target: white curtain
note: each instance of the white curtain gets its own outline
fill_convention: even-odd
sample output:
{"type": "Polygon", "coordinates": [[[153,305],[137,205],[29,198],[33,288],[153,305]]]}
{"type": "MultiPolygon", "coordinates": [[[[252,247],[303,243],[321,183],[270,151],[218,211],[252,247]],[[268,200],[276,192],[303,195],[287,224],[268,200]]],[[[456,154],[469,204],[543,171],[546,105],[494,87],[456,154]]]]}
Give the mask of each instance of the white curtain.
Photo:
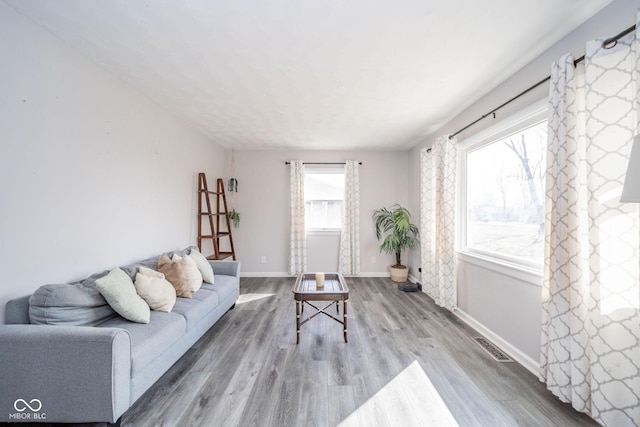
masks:
{"type": "Polygon", "coordinates": [[[304,178],[304,163],[300,160],[295,160],[290,162],[290,207],[291,211],[290,216],[290,237],[289,274],[294,275],[306,271],[306,241],[305,218],[304,178]]]}
{"type": "Polygon", "coordinates": [[[422,271],[421,279],[425,292],[432,297],[437,304],[451,310],[457,307],[456,257],[455,248],[455,221],[457,140],[445,136],[436,140],[430,149],[421,149],[421,215],[420,215],[422,271]]]}
{"type": "Polygon", "coordinates": [[[359,221],[360,211],[359,161],[349,160],[345,164],[345,186],[343,218],[342,229],[340,238],[339,259],[339,271],[344,274],[354,275],[360,273],[360,250],[359,231],[360,225],[359,221]]]}
{"type": "Polygon", "coordinates": [[[619,202],[633,137],[638,131],[638,96],[639,44],[637,35],[631,34],[618,41],[614,48],[602,48],[602,39],[587,43],[585,61],[576,67],[570,54],[553,64],[549,101],[549,137],[547,163],[545,232],[545,260],[542,299],[541,377],[549,389],[563,401],[571,403],[574,408],[588,414],[604,426],[640,426],[640,364],[639,211],[638,204],[624,204],[619,202]]]}

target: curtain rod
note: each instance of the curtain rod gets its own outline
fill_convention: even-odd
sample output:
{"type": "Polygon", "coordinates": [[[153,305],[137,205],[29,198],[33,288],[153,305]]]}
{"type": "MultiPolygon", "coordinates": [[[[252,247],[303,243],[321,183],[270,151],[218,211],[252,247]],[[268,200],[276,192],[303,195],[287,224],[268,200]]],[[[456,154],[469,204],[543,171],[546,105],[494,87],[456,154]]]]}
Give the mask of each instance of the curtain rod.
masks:
{"type": "MultiPolygon", "coordinates": [[[[502,108],[545,83],[551,79],[550,75],[521,92],[502,104],[462,128],[451,134],[447,138],[451,139],[489,116],[493,115],[495,119],[495,113],[502,108]]],[[[627,35],[636,29],[636,25],[633,25],[614,36],[603,41],[602,47],[608,49],[614,47],[619,39],[627,35]]],[[[574,60],[574,66],[585,60],[585,55],[584,55],[574,60]]]]}
{"type": "MultiPolygon", "coordinates": [[[[303,162],[303,164],[308,165],[344,165],[347,163],[343,162],[303,162]]],[[[286,164],[284,165],[290,165],[290,162],[288,161],[284,163],[286,164]]],[[[359,166],[360,165],[364,164],[362,162],[358,162],[359,166]]]]}

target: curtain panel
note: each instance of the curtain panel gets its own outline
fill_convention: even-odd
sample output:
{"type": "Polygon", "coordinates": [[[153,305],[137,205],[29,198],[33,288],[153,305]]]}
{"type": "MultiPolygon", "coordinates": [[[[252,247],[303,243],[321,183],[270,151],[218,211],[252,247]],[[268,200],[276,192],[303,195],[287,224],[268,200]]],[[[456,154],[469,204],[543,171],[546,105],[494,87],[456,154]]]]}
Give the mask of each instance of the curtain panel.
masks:
{"type": "Polygon", "coordinates": [[[289,268],[289,274],[294,275],[304,272],[306,269],[306,240],[305,217],[304,178],[305,167],[302,160],[294,160],[290,162],[290,233],[289,268]]]}
{"type": "Polygon", "coordinates": [[[422,283],[427,294],[432,297],[437,304],[450,310],[457,308],[457,291],[455,237],[455,222],[457,139],[445,136],[436,140],[430,150],[426,148],[421,150],[421,206],[420,211],[422,283]]]}
{"type": "Polygon", "coordinates": [[[340,237],[339,258],[339,271],[344,274],[355,275],[360,273],[360,241],[359,234],[360,224],[359,220],[360,214],[360,203],[359,166],[359,162],[354,160],[348,160],[345,164],[345,187],[343,217],[342,228],[340,237]]]}
{"type": "Polygon", "coordinates": [[[586,413],[604,426],[640,426],[640,289],[639,285],[640,253],[639,204],[620,203],[622,186],[634,135],[638,132],[638,100],[639,41],[636,33],[620,39],[613,48],[604,49],[601,40],[590,41],[586,47],[585,61],[575,66],[572,55],[566,55],[553,64],[550,84],[545,227],[545,257],[542,296],[541,377],[550,390],[563,401],[570,402],[575,409],[586,413]]]}

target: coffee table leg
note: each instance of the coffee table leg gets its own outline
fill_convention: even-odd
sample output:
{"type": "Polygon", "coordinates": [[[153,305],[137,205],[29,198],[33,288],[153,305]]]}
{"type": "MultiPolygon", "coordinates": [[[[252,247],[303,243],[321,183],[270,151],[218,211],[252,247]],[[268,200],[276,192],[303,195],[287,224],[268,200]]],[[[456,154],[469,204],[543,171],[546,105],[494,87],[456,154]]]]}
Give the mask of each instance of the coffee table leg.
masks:
{"type": "Polygon", "coordinates": [[[300,306],[301,302],[300,301],[296,301],[296,344],[299,344],[300,334],[300,306]]]}
{"type": "Polygon", "coordinates": [[[345,343],[348,342],[347,337],[347,304],[348,300],[344,300],[343,305],[343,317],[344,335],[344,339],[345,343]]]}

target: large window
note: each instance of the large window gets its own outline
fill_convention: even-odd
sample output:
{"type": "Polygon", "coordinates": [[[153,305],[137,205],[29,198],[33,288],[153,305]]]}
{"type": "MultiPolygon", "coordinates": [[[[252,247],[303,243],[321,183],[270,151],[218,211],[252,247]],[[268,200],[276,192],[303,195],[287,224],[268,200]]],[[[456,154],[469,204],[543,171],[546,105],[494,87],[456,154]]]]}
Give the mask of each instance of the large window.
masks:
{"type": "Polygon", "coordinates": [[[520,120],[503,126],[501,131],[495,131],[485,137],[469,143],[464,143],[461,151],[462,179],[462,248],[464,252],[503,262],[536,269],[541,268],[544,252],[544,199],[547,127],[544,111],[537,111],[520,120]]]}
{"type": "Polygon", "coordinates": [[[308,168],[305,172],[305,181],[304,185],[305,199],[305,221],[307,232],[325,232],[340,231],[342,223],[342,214],[344,195],[344,172],[343,168],[308,168]]]}

